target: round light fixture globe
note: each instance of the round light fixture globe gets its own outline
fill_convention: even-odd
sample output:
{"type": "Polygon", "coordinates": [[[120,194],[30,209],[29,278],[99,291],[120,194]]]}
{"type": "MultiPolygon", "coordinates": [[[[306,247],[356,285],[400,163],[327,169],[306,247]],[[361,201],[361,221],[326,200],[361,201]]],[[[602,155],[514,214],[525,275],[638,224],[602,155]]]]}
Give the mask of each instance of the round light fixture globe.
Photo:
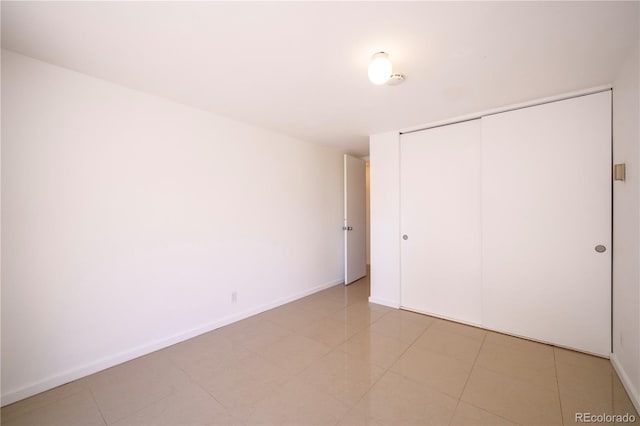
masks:
{"type": "Polygon", "coordinates": [[[388,57],[388,54],[384,52],[378,52],[372,56],[372,60],[368,68],[368,76],[371,82],[377,85],[380,85],[386,83],[392,75],[392,65],[388,57]]]}

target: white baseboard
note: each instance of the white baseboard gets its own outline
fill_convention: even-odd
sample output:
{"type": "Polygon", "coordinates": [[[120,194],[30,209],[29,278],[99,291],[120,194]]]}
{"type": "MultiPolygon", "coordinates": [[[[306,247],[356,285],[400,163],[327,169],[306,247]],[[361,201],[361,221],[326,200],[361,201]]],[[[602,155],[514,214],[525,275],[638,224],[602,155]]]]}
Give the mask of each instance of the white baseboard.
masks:
{"type": "Polygon", "coordinates": [[[628,394],[631,401],[635,407],[640,414],[640,394],[638,390],[631,381],[629,377],[623,367],[614,353],[612,353],[610,357],[611,362],[615,370],[620,378],[623,385],[628,394]]]}
{"type": "Polygon", "coordinates": [[[102,358],[88,364],[83,365],[49,377],[21,388],[3,393],[1,397],[1,404],[4,406],[23,399],[84,377],[114,366],[148,354],[205,333],[293,301],[342,283],[345,279],[341,278],[314,287],[287,297],[240,312],[168,337],[144,344],[125,351],[102,358]]]}
{"type": "MultiPolygon", "coordinates": [[[[435,313],[430,312],[421,310],[406,306],[400,306],[401,309],[425,315],[436,318],[444,319],[445,320],[462,324],[467,325],[478,328],[488,329],[481,324],[463,320],[456,318],[446,316],[435,313]]],[[[507,334],[507,333],[500,332],[500,333],[507,334]]],[[[515,337],[521,337],[520,335],[515,337]]]]}
{"type": "Polygon", "coordinates": [[[371,304],[372,303],[389,307],[397,309],[401,308],[399,302],[390,300],[382,299],[370,296],[368,300],[371,304]]]}

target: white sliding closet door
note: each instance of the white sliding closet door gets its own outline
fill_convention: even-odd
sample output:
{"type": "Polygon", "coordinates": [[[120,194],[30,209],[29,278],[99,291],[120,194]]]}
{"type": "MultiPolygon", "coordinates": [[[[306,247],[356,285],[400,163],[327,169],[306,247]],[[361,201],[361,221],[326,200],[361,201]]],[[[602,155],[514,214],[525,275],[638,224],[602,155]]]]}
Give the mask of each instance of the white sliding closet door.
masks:
{"type": "Polygon", "coordinates": [[[488,328],[605,356],[610,355],[611,274],[611,92],[600,93],[484,117],[482,127],[483,305],[483,323],[488,328]],[[598,245],[606,247],[604,252],[595,251],[598,245]]]}
{"type": "Polygon", "coordinates": [[[403,236],[401,242],[401,305],[407,309],[475,324],[481,324],[481,232],[480,173],[481,125],[480,119],[467,122],[445,126],[402,135],[400,140],[401,156],[401,232],[403,236]]]}

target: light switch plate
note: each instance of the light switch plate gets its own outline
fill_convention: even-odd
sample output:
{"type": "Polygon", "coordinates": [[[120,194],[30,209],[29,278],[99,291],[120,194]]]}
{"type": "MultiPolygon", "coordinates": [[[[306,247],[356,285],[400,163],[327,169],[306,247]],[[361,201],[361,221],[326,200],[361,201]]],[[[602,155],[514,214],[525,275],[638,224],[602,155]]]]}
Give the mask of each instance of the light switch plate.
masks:
{"type": "Polygon", "coordinates": [[[619,181],[625,181],[626,168],[625,163],[621,163],[623,164],[615,164],[614,167],[614,180],[619,181]]]}

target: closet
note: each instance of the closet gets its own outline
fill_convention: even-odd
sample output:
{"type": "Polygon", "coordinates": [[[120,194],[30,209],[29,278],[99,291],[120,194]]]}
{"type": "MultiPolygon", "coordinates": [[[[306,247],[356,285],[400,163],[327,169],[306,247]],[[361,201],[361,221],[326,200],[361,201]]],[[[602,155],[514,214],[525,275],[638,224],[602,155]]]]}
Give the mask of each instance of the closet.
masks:
{"type": "Polygon", "coordinates": [[[403,232],[401,244],[401,299],[404,308],[478,325],[482,324],[481,285],[481,119],[402,135],[400,143],[401,157],[401,221],[403,232]]]}
{"type": "Polygon", "coordinates": [[[404,308],[604,356],[610,354],[611,300],[611,90],[486,116],[474,120],[403,134],[400,138],[400,277],[400,302],[404,308]]]}

